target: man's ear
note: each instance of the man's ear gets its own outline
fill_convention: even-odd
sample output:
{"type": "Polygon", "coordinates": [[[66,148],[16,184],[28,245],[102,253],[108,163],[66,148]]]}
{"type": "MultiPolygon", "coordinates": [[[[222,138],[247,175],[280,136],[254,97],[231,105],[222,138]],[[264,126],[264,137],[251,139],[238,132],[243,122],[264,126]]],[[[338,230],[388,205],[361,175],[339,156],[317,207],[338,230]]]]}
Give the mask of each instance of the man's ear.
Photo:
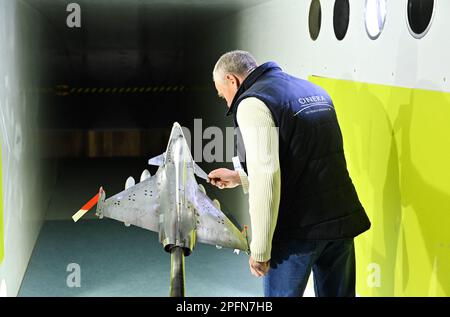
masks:
{"type": "Polygon", "coordinates": [[[236,76],[232,74],[227,74],[226,77],[227,82],[234,86],[238,89],[240,87],[241,83],[240,79],[236,76]]]}

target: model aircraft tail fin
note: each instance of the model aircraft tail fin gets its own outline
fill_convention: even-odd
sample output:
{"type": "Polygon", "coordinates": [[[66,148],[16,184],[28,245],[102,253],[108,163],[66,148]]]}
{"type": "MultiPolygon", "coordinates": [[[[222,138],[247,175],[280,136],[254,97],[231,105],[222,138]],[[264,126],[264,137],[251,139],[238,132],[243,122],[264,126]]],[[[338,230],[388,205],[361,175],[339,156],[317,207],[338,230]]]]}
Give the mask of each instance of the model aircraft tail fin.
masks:
{"type": "Polygon", "coordinates": [[[96,205],[103,192],[103,201],[104,199],[104,195],[105,195],[103,190],[101,186],[99,192],[92,198],[77,212],[72,216],[72,219],[76,222],[80,219],[91,209],[96,205]]]}

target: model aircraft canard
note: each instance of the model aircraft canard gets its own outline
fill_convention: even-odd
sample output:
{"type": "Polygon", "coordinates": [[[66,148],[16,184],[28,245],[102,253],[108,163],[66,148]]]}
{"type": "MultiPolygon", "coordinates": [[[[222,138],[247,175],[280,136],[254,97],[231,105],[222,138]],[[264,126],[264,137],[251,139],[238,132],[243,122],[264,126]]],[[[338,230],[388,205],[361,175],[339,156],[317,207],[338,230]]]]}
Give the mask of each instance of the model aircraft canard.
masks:
{"type": "Polygon", "coordinates": [[[126,226],[133,225],[159,233],[159,239],[168,253],[175,247],[182,248],[185,255],[189,255],[197,242],[249,252],[249,247],[246,230],[240,231],[220,209],[220,204],[207,196],[203,187],[197,183],[195,175],[208,181],[207,175],[194,161],[180,125],[175,123],[172,129],[166,152],[149,160],[149,165],[155,165],[159,167],[155,175],[151,176],[148,170],[144,170],[138,183],[131,177],[126,180],[125,190],[107,199],[102,186],[97,194],[73,216],[73,221],[77,221],[91,208],[97,203],[96,215],[100,218],[106,217],[123,222],[126,226]]]}

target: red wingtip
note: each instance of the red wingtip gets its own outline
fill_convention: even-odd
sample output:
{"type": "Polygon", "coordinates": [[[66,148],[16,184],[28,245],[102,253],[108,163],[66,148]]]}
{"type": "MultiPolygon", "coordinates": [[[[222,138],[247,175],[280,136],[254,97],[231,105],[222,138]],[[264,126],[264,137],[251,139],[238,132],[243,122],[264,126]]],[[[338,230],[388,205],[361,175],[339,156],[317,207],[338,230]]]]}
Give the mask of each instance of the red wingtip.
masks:
{"type": "Polygon", "coordinates": [[[97,203],[99,199],[99,193],[97,194],[82,207],[81,209],[86,210],[90,210],[96,203],[97,205],[97,203]]]}
{"type": "Polygon", "coordinates": [[[93,207],[97,203],[99,199],[100,193],[97,193],[94,197],[89,200],[79,211],[72,216],[73,220],[76,222],[93,207]]]}

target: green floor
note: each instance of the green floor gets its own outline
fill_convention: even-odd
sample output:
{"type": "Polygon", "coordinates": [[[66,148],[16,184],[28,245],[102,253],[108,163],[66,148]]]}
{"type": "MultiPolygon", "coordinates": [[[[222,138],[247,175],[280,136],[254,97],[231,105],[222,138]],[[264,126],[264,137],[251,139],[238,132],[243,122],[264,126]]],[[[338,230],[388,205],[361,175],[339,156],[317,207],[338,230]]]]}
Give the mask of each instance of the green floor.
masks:
{"type": "MultiPolygon", "coordinates": [[[[43,226],[21,286],[19,296],[168,296],[170,257],[164,252],[156,234],[133,226],[127,228],[121,223],[112,220],[104,219],[102,220],[83,220],[75,224],[69,220],[47,221],[43,226]],[[80,266],[80,287],[68,287],[66,281],[72,271],[68,272],[67,268],[72,262],[80,266]]],[[[214,247],[198,244],[192,255],[186,259],[186,295],[191,297],[202,296],[222,297],[240,296],[247,297],[262,296],[262,280],[251,276],[248,267],[248,256],[244,253],[237,255],[227,248],[219,250],[214,247]]]]}

